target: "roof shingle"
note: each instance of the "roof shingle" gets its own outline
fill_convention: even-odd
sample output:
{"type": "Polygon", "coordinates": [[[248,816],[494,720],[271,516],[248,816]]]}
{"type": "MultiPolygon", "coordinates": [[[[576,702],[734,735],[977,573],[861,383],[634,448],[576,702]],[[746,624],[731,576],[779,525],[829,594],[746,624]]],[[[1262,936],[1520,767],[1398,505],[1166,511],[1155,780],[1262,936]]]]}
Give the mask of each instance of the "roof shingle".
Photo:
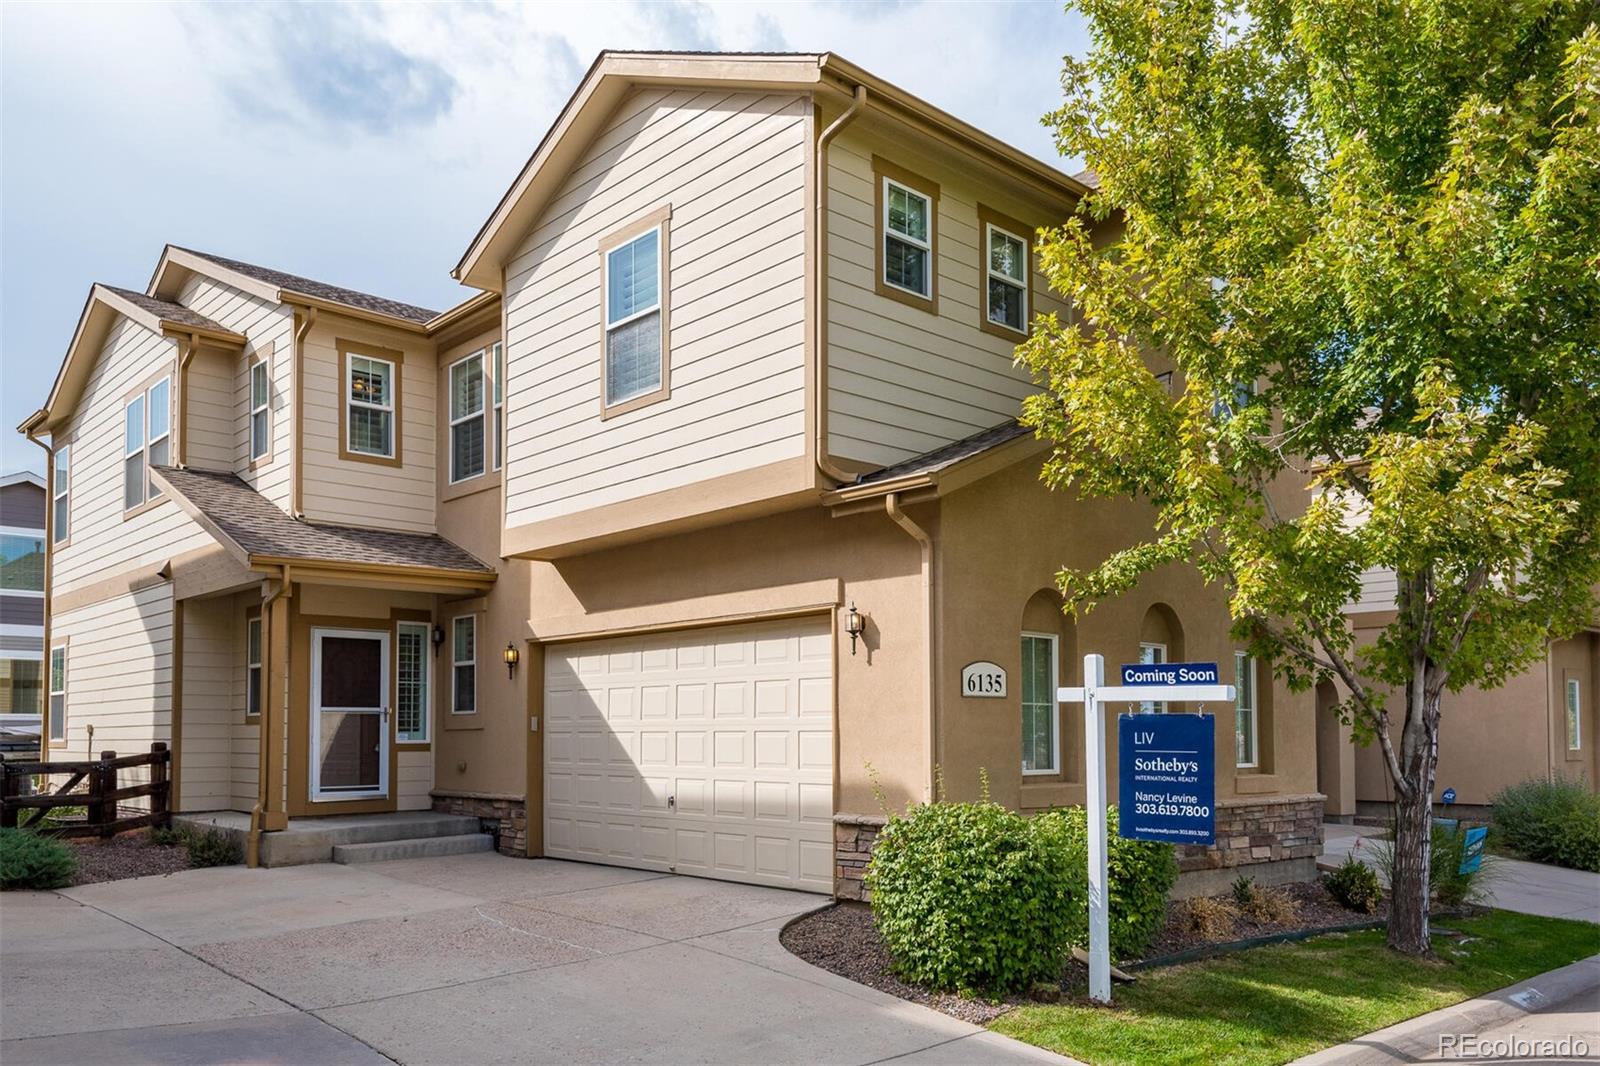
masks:
{"type": "Polygon", "coordinates": [[[494,574],[490,567],[453,542],[434,534],[419,534],[346,526],[313,524],[296,521],[233,474],[152,465],[151,471],[205,516],[209,522],[251,556],[323,562],[421,568],[494,574]]]}
{"type": "Polygon", "coordinates": [[[218,265],[283,289],[354,308],[373,312],[422,324],[437,316],[439,312],[409,304],[317,281],[303,277],[187,248],[182,250],[218,265]]]}
{"type": "Polygon", "coordinates": [[[1030,434],[1030,430],[1012,419],[962,439],[880,469],[857,476],[856,485],[868,485],[897,479],[934,473],[1006,443],[1030,434]]]}
{"type": "Polygon", "coordinates": [[[164,320],[221,333],[233,333],[228,328],[180,304],[147,295],[143,293],[101,283],[101,287],[153,314],[164,320]]]}

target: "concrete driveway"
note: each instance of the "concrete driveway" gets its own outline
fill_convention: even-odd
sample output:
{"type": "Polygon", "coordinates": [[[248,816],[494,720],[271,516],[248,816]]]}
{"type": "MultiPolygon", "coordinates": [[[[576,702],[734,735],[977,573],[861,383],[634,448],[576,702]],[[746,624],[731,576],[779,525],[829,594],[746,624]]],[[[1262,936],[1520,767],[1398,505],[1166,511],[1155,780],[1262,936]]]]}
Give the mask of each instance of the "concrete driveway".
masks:
{"type": "Polygon", "coordinates": [[[822,903],[820,896],[567,862],[514,859],[488,853],[357,866],[324,865],[269,869],[219,868],[43,893],[6,893],[0,902],[0,1057],[6,1063],[383,1063],[792,1062],[871,1063],[1067,1062],[1054,1056],[816,969],[786,953],[777,938],[785,921],[822,903]]]}

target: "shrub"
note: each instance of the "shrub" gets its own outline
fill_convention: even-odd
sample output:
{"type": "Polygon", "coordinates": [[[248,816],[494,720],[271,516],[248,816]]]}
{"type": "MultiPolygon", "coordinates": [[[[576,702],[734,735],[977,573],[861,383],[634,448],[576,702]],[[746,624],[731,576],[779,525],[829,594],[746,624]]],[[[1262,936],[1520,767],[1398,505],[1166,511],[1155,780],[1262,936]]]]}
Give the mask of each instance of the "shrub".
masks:
{"type": "Polygon", "coordinates": [[[68,885],[76,869],[76,859],[69,847],[59,841],[25,830],[8,828],[0,830],[0,890],[34,889],[47,890],[68,885]]]}
{"type": "Polygon", "coordinates": [[[1193,897],[1184,901],[1181,908],[1183,927],[1189,932],[1194,933],[1208,940],[1219,941],[1230,939],[1234,933],[1240,910],[1226,898],[1193,897]]]}
{"type": "Polygon", "coordinates": [[[1382,897],[1382,890],[1375,872],[1354,856],[1348,856],[1343,864],[1323,878],[1324,885],[1335,900],[1347,909],[1368,914],[1375,912],[1382,897]]]}
{"type": "Polygon", "coordinates": [[[180,845],[184,843],[184,832],[181,828],[169,826],[163,827],[151,827],[149,835],[150,845],[167,847],[180,845]]]}
{"type": "Polygon", "coordinates": [[[1294,923],[1299,915],[1300,903],[1285,889],[1269,887],[1257,887],[1252,885],[1251,899],[1243,908],[1249,916],[1262,923],[1272,925],[1285,925],[1294,923]]]}
{"type": "MultiPolygon", "coordinates": [[[[1462,872],[1461,865],[1466,852],[1466,827],[1436,823],[1430,834],[1429,884],[1430,899],[1443,906],[1452,907],[1481,900],[1486,894],[1486,883],[1492,875],[1493,860],[1486,855],[1477,870],[1462,872]]],[[[1371,841],[1374,860],[1383,879],[1393,883],[1394,857],[1394,834],[1392,829],[1386,837],[1371,841]]]]}
{"type": "Polygon", "coordinates": [[[182,832],[181,837],[192,867],[199,868],[239,864],[243,858],[242,848],[231,836],[214,827],[201,832],[191,830],[182,832]]]}
{"type": "Polygon", "coordinates": [[[1241,875],[1232,882],[1231,893],[1234,903],[1241,908],[1248,908],[1256,899],[1257,891],[1254,881],[1247,876],[1241,875]]]}
{"type": "MultiPolygon", "coordinates": [[[[1167,899],[1178,875],[1175,850],[1170,844],[1122,839],[1118,834],[1118,813],[1115,807],[1108,808],[1108,860],[1110,949],[1113,960],[1139,959],[1166,922],[1167,899]]],[[[1084,878],[1087,867],[1087,812],[1083,807],[1050,811],[1034,817],[1041,830],[1056,838],[1071,855],[1071,866],[1084,878]]],[[[1075,909],[1070,943],[1087,947],[1088,903],[1086,891],[1075,909]]]]}
{"type": "Polygon", "coordinates": [[[875,922],[902,978],[935,988],[972,992],[1011,991],[1059,975],[1086,897],[1086,868],[1051,830],[996,804],[934,802],[891,817],[877,839],[866,876],[875,922]]]}
{"type": "Polygon", "coordinates": [[[1494,829],[1507,846],[1531,860],[1600,873],[1600,798],[1577,779],[1531,779],[1509,787],[1492,797],[1494,829]]]}

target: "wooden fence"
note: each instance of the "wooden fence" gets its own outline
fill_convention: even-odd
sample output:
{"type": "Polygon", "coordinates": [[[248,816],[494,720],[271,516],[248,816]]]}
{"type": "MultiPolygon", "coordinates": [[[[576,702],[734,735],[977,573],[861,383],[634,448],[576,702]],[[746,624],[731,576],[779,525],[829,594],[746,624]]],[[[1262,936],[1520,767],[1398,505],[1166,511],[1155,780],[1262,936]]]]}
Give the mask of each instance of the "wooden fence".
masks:
{"type": "Polygon", "coordinates": [[[171,813],[169,805],[171,753],[165,743],[153,743],[148,753],[120,757],[113,751],[105,751],[97,761],[7,762],[3,764],[3,785],[0,789],[0,828],[43,828],[46,812],[61,808],[85,808],[86,816],[81,823],[74,820],[50,826],[47,831],[55,836],[92,836],[109,837],[124,830],[146,826],[171,826],[171,813]],[[45,789],[34,795],[24,794],[24,780],[34,776],[50,777],[66,775],[69,779],[53,792],[45,789]],[[119,788],[118,777],[120,769],[149,766],[149,781],[119,788]],[[120,809],[120,801],[149,796],[150,811],[124,817],[120,809]],[[86,782],[86,788],[75,791],[86,782]]]}

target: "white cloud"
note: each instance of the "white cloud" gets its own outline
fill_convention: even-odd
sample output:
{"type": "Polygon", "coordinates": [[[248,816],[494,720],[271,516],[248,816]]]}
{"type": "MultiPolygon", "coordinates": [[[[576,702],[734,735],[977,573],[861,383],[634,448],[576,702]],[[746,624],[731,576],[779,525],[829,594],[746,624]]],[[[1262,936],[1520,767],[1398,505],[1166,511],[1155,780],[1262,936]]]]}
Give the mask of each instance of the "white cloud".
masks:
{"type": "MultiPolygon", "coordinates": [[[[12,427],[43,399],[91,281],[142,286],[164,241],[169,240],[430,306],[445,307],[466,295],[446,274],[596,56],[603,48],[832,51],[1044,159],[1053,151],[1038,117],[1058,102],[1060,56],[1081,46],[1082,31],[1055,3],[766,3],[615,2],[550,4],[236,5],[5,5],[0,12],[0,277],[0,418],[12,427]]],[[[38,449],[0,428],[0,469],[40,466],[38,449]]]]}

